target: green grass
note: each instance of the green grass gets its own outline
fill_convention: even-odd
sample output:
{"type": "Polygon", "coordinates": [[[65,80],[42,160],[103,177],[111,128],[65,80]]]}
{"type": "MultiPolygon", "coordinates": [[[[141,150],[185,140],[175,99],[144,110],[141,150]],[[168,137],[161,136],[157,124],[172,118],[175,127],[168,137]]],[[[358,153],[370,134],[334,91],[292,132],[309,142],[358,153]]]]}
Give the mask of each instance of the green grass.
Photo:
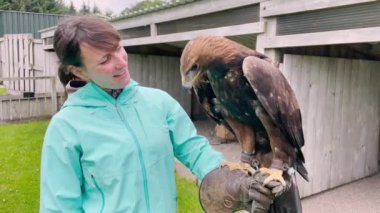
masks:
{"type": "Polygon", "coordinates": [[[3,95],[5,95],[7,91],[5,87],[1,86],[0,87],[0,96],[3,95]]]}
{"type": "Polygon", "coordinates": [[[199,190],[195,183],[187,179],[180,177],[176,175],[176,184],[178,196],[178,213],[201,213],[203,212],[202,207],[201,207],[199,202],[198,195],[199,190]]]}
{"type": "Polygon", "coordinates": [[[39,200],[39,176],[40,154],[43,136],[48,123],[47,121],[36,122],[0,125],[0,208],[0,212],[38,212],[39,200]]]}
{"type": "MultiPolygon", "coordinates": [[[[33,122],[14,124],[8,124],[0,125],[0,212],[13,212],[17,213],[38,212],[39,204],[39,178],[40,156],[43,137],[49,121],[33,121],[33,122]]],[[[192,213],[203,212],[198,200],[198,189],[194,182],[180,177],[176,176],[176,182],[178,197],[178,213],[192,213]]]]}

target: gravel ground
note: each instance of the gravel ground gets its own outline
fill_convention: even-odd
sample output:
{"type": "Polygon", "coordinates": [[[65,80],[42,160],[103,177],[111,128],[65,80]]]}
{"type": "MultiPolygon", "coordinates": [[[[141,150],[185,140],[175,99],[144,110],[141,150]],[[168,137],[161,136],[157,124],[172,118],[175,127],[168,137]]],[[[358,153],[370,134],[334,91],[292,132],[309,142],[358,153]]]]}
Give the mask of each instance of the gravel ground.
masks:
{"type": "MultiPolygon", "coordinates": [[[[374,175],[327,191],[326,191],[302,199],[303,212],[306,213],[380,213],[380,172],[374,175]]],[[[210,142],[215,149],[224,153],[227,160],[232,161],[238,161],[240,157],[240,146],[236,141],[222,142],[214,136],[214,129],[215,125],[212,121],[196,121],[195,124],[198,130],[198,134],[203,135],[208,138],[210,142]]],[[[181,164],[176,161],[176,170],[180,176],[195,180],[195,177],[181,164]]]]}

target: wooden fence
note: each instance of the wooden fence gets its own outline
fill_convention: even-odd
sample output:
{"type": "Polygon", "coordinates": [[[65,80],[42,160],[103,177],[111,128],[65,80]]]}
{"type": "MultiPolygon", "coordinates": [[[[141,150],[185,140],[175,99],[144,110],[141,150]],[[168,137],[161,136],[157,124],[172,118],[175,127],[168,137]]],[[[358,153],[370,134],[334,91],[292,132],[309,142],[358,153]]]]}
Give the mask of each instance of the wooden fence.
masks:
{"type": "Polygon", "coordinates": [[[44,116],[50,116],[56,112],[60,102],[56,99],[63,90],[57,82],[56,77],[50,76],[45,72],[46,68],[46,64],[52,64],[57,65],[57,60],[44,60],[49,58],[50,54],[42,50],[42,41],[38,39],[33,39],[32,34],[13,34],[11,35],[4,35],[0,40],[0,79],[1,85],[6,91],[6,95],[0,96],[0,122],[29,119],[44,116]]]}
{"type": "Polygon", "coordinates": [[[6,92],[0,96],[0,122],[4,122],[20,120],[24,120],[42,117],[49,116],[53,115],[61,105],[63,101],[63,93],[57,93],[55,86],[56,78],[54,77],[26,77],[22,78],[0,78],[0,82],[3,82],[2,88],[6,92]],[[15,92],[12,87],[19,81],[24,81],[31,82],[36,85],[41,84],[48,85],[52,85],[48,92],[15,92]],[[11,85],[11,87],[7,87],[7,85],[11,85]]]}
{"type": "Polygon", "coordinates": [[[2,38],[0,47],[1,51],[2,60],[2,77],[16,78],[21,77],[26,77],[26,79],[14,80],[5,83],[9,91],[34,91],[35,87],[34,83],[27,77],[34,77],[33,62],[33,40],[30,34],[20,34],[18,35],[6,35],[2,38]]]}

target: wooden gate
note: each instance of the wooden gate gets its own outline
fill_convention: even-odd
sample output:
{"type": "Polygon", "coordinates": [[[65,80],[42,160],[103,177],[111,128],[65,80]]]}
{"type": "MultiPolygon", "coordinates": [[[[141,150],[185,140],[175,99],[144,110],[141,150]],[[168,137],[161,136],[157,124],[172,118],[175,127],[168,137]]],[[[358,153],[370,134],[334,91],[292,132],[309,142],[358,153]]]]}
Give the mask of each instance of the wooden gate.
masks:
{"type": "Polygon", "coordinates": [[[378,169],[380,114],[380,61],[371,61],[292,55],[284,55],[284,61],[283,72],[294,89],[301,108],[305,138],[305,145],[304,150],[306,161],[306,166],[309,172],[310,182],[306,182],[298,178],[301,196],[306,196],[350,182],[376,173],[378,169]]]}
{"type": "Polygon", "coordinates": [[[0,47],[1,50],[2,74],[0,77],[9,78],[25,78],[16,81],[8,82],[3,82],[10,85],[6,85],[10,93],[14,93],[35,92],[35,85],[34,80],[28,77],[34,77],[33,62],[33,41],[32,34],[13,34],[11,35],[4,35],[0,47]]]}
{"type": "MultiPolygon", "coordinates": [[[[33,39],[31,34],[13,34],[11,35],[5,35],[0,40],[0,57],[1,61],[0,78],[0,86],[3,91],[0,95],[0,123],[5,122],[19,120],[24,120],[53,115],[62,103],[61,94],[57,90],[59,84],[56,84],[56,75],[47,76],[43,68],[57,67],[57,60],[44,52],[42,48],[42,40],[33,39]]],[[[56,68],[50,72],[56,72],[56,68]]]]}

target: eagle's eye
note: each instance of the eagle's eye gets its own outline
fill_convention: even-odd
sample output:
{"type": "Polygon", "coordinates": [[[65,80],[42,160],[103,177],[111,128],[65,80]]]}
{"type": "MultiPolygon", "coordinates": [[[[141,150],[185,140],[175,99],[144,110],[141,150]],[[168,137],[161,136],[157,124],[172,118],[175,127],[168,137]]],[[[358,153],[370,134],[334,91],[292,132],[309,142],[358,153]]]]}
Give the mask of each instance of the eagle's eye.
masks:
{"type": "Polygon", "coordinates": [[[199,64],[195,63],[194,63],[190,69],[190,71],[197,71],[199,68],[199,64]]]}

